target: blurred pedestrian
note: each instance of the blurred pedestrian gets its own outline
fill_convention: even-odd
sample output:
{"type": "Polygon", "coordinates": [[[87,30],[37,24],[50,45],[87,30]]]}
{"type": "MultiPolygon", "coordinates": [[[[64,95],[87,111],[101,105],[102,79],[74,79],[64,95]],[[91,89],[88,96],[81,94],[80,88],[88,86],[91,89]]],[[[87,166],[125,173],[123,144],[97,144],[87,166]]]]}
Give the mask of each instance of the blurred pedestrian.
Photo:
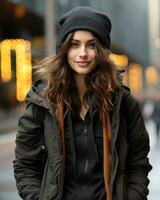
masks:
{"type": "Polygon", "coordinates": [[[14,174],[16,179],[19,195],[26,200],[88,200],[122,200],[126,199],[135,200],[142,200],[147,199],[148,189],[148,172],[152,169],[148,161],[149,141],[148,134],[144,126],[143,118],[137,100],[131,95],[129,89],[121,85],[121,78],[117,77],[116,72],[116,68],[110,58],[110,41],[111,23],[108,17],[104,14],[94,10],[89,7],[81,6],[83,7],[77,7],[62,16],[59,21],[59,26],[56,43],[56,55],[42,61],[38,68],[38,73],[41,80],[36,82],[26,97],[27,109],[19,121],[15,153],[16,157],[14,163],[14,174]]]}
{"type": "Polygon", "coordinates": [[[154,100],[150,99],[148,99],[144,101],[141,109],[142,111],[143,116],[145,121],[148,121],[152,119],[155,105],[154,100]]]}

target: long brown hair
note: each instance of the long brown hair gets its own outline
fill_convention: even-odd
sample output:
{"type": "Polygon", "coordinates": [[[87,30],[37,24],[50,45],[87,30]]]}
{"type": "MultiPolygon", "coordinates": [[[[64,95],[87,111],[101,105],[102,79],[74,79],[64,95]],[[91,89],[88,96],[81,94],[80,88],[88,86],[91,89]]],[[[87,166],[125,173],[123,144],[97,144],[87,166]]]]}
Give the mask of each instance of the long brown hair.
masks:
{"type": "Polygon", "coordinates": [[[45,97],[52,102],[57,110],[58,106],[62,105],[62,104],[66,106],[67,110],[72,110],[71,105],[74,101],[78,107],[78,109],[80,112],[82,104],[88,104],[88,96],[92,94],[93,105],[96,110],[101,112],[106,111],[112,107],[112,96],[116,88],[118,88],[120,84],[116,77],[116,68],[114,64],[111,60],[109,56],[111,51],[104,49],[99,41],[95,35],[96,47],[97,65],[96,69],[87,75],[86,80],[87,90],[83,98],[83,102],[81,102],[79,97],[78,92],[74,78],[74,73],[67,61],[67,51],[70,46],[74,33],[70,33],[55,56],[45,59],[39,63],[36,67],[36,72],[38,79],[43,79],[45,86],[41,95],[45,97]]]}

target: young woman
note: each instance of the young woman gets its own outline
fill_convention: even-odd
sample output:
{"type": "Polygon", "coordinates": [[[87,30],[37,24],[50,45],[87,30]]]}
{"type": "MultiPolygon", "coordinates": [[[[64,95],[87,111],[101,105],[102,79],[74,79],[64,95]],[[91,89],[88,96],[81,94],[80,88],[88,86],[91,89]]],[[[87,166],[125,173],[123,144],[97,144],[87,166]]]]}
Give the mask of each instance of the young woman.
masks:
{"type": "Polygon", "coordinates": [[[149,181],[147,177],[151,167],[148,161],[149,141],[148,134],[145,128],[141,112],[137,100],[133,98],[129,90],[121,84],[117,75],[115,66],[110,59],[110,40],[111,22],[107,16],[88,7],[76,7],[59,19],[59,29],[57,35],[56,55],[41,62],[38,68],[38,73],[41,80],[37,81],[28,94],[26,98],[27,108],[19,121],[15,153],[14,172],[20,197],[26,200],[116,200],[143,200],[147,199],[149,181]]]}

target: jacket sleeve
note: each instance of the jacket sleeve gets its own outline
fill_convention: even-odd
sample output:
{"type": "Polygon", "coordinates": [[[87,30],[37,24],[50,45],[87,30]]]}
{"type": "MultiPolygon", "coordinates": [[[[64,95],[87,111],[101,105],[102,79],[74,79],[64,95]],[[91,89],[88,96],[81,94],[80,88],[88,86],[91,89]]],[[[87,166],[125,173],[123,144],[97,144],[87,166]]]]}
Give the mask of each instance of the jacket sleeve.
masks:
{"type": "Polygon", "coordinates": [[[30,104],[30,105],[26,110],[24,114],[20,117],[18,124],[18,132],[16,138],[15,159],[13,162],[14,172],[14,174],[16,181],[18,192],[22,199],[27,200],[38,200],[39,198],[41,183],[43,172],[43,163],[42,163],[44,155],[45,147],[42,143],[42,131],[43,131],[41,123],[38,120],[34,115],[34,104],[30,104]]]}
{"type": "Polygon", "coordinates": [[[128,149],[127,164],[126,162],[127,168],[127,195],[126,199],[129,200],[147,200],[149,179],[148,178],[148,173],[152,168],[150,164],[147,156],[150,149],[149,144],[149,136],[145,128],[144,122],[140,108],[138,101],[130,95],[128,95],[126,99],[127,112],[129,116],[127,121],[128,125],[128,145],[129,145],[128,149]]]}

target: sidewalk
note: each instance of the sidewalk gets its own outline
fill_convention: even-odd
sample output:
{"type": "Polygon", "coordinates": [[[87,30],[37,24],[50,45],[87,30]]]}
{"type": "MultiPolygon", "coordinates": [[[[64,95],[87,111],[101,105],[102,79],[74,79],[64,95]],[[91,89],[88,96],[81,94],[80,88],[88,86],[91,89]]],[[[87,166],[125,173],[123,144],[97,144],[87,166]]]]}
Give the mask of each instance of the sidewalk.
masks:
{"type": "Polygon", "coordinates": [[[15,146],[15,142],[16,132],[12,132],[8,133],[0,135],[0,200],[18,200],[22,199],[18,196],[18,193],[16,187],[13,171],[14,150],[15,146]]]}
{"type": "Polygon", "coordinates": [[[159,188],[160,182],[159,177],[160,179],[160,155],[160,145],[158,147],[157,144],[158,143],[160,144],[160,141],[157,141],[155,129],[155,125],[153,121],[151,120],[146,123],[146,127],[148,131],[150,138],[150,145],[151,149],[149,155],[150,162],[153,168],[149,174],[150,184],[149,183],[149,188],[150,194],[149,192],[148,200],[159,200],[160,198],[160,192],[159,188]]]}

